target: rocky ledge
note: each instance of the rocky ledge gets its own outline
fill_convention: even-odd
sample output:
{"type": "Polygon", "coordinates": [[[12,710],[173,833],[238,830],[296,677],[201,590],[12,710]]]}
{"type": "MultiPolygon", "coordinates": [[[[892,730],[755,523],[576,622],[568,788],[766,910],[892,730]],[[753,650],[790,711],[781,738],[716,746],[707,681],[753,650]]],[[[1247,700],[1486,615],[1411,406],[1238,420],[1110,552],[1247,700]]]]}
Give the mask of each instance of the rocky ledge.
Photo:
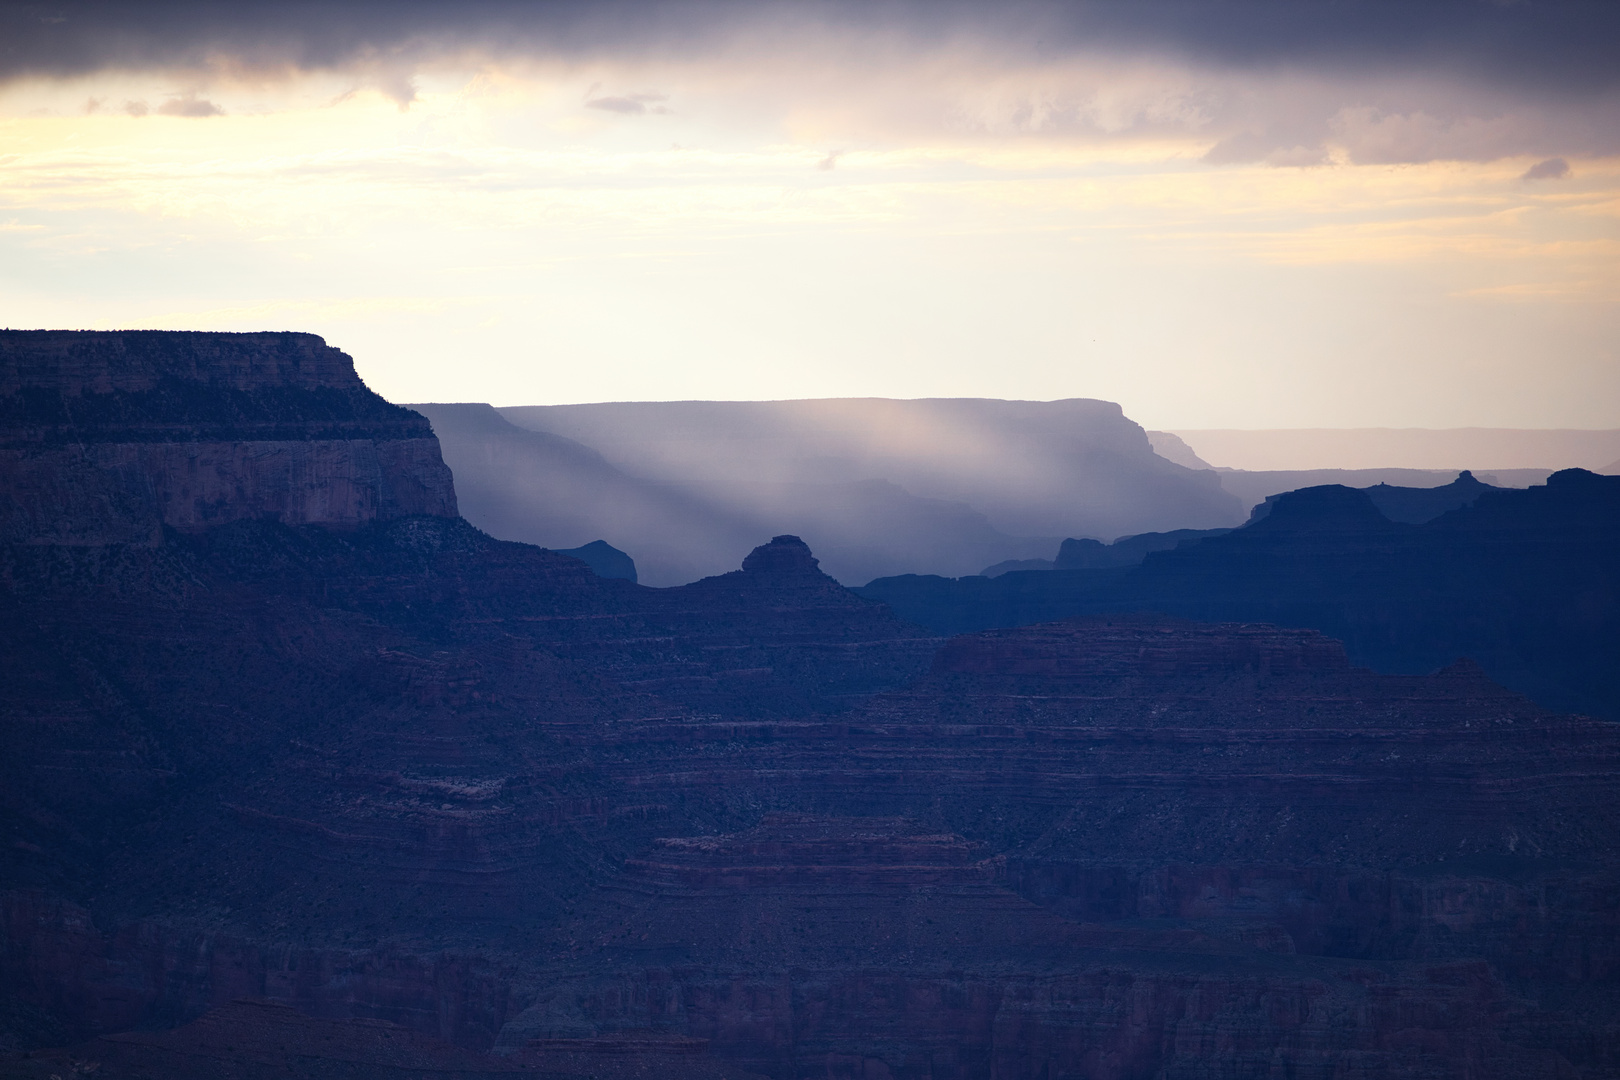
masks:
{"type": "Polygon", "coordinates": [[[426,418],[377,397],[357,376],[351,358],[314,335],[294,333],[227,334],[158,332],[0,331],[0,542],[62,544],[159,543],[164,527],[192,530],[249,518],[343,527],[416,515],[456,516],[452,478],[426,418]]]}

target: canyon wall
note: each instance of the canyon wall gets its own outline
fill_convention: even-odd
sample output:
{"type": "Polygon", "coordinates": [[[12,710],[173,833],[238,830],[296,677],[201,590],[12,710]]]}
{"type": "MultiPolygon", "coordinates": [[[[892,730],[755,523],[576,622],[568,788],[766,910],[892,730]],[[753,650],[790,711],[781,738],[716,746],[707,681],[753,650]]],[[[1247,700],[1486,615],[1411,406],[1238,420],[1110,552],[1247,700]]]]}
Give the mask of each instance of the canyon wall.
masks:
{"type": "MultiPolygon", "coordinates": [[[[708,1056],[775,1077],[972,1078],[1230,1076],[1614,1077],[1620,935],[1613,905],[1620,738],[1611,724],[1547,713],[1462,664],[1431,676],[1385,677],[1350,666],[1340,645],[1313,632],[1129,616],[955,638],[920,678],[843,711],[764,715],[747,688],[719,679],[700,692],[701,710],[590,680],[589,670],[658,671],[671,619],[708,621],[707,647],[769,682],[749,654],[794,626],[793,610],[844,612],[804,643],[857,668],[895,627],[874,617],[860,636],[801,546],[781,537],[732,577],[681,593],[678,611],[633,604],[583,617],[533,614],[566,580],[510,576],[484,599],[462,579],[461,608],[428,608],[422,626],[450,615],[462,644],[410,641],[401,612],[437,591],[361,593],[328,563],[329,591],[292,603],[279,585],[231,627],[204,605],[145,643],[85,650],[64,665],[71,674],[90,662],[127,693],[121,734],[168,741],[162,761],[137,744],[36,759],[62,776],[160,764],[193,778],[161,797],[126,795],[133,821],[111,824],[120,850],[83,903],[28,893],[13,899],[3,941],[7,978],[53,1014],[78,1016],[93,1031],[174,1023],[245,996],[276,998],[316,1017],[382,1019],[464,1047],[513,1055],[657,1033],[704,1041],[708,1056]],[[198,654],[213,668],[283,672],[231,708],[190,670],[198,654]],[[533,647],[566,624],[624,624],[560,661],[533,647]],[[143,689],[132,666],[169,656],[143,689]]],[[[42,856],[67,851],[42,813],[25,834],[42,856]]],[[[80,711],[117,707],[80,674],[80,711]]],[[[67,798],[50,808],[88,832],[96,818],[67,798]]]]}
{"type": "MultiPolygon", "coordinates": [[[[508,1072],[871,1080],[1235,1078],[1620,1078],[1619,728],[1545,709],[1459,661],[1427,674],[1384,675],[1357,666],[1356,651],[1315,630],[1126,613],[940,639],[830,579],[801,538],[778,534],[726,573],[668,590],[600,578],[575,558],[481,534],[443,499],[421,514],[376,495],[374,511],[336,513],[283,472],[224,486],[219,517],[164,518],[156,493],[191,447],[272,441],[320,457],[328,444],[416,438],[420,421],[372,398],[315,338],[289,336],[209,361],[216,335],[179,336],[154,360],[126,341],[128,365],[62,352],[57,381],[17,360],[7,430],[39,445],[149,447],[128,482],[112,469],[93,474],[153,513],[152,542],[102,543],[122,504],[49,502],[99,490],[75,470],[4,473],[6,498],[67,516],[0,547],[0,1073],[64,1078],[92,1059],[106,1078],[210,1073],[263,1080],[295,1075],[397,1080],[409,1060],[462,1076],[508,1072]]],[[[1354,491],[1279,501],[1266,521],[1218,538],[1235,595],[1286,573],[1331,589],[1427,526],[1395,526],[1354,491]]],[[[1612,557],[1581,525],[1609,489],[1576,475],[1537,491],[1483,495],[1446,551],[1493,537],[1488,569],[1565,533],[1612,557]]],[[[1181,550],[1151,554],[1141,571],[1173,596],[1210,576],[1181,550]]]]}
{"type": "Polygon", "coordinates": [[[365,387],[348,356],[312,335],[287,333],[241,334],[0,330],[0,537],[7,542],[55,544],[158,543],[163,527],[192,530],[246,518],[344,527],[414,515],[456,515],[454,488],[430,427],[422,417],[383,400],[365,387]]]}
{"type": "Polygon", "coordinates": [[[599,537],[632,555],[646,584],[675,585],[726,570],[737,551],[763,535],[793,533],[813,545],[829,575],[849,585],[900,572],[970,573],[1005,559],[1050,558],[1064,536],[1112,537],[1154,529],[1237,524],[1243,511],[1211,472],[1183,468],[1155,455],[1144,431],[1109,401],[1030,402],[971,399],[834,399],[772,402],[644,402],[502,408],[467,404],[415,406],[431,418],[457,476],[468,519],[495,536],[562,549],[599,537]]]}

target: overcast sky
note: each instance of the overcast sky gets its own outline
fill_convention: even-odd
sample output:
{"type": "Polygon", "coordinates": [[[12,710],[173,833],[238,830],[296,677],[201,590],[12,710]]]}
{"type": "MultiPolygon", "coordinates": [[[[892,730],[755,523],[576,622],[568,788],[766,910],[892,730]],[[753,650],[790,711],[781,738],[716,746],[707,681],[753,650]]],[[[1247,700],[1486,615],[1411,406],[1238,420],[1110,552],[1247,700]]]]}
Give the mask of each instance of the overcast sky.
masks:
{"type": "Polygon", "coordinates": [[[1620,4],[1503,1],[1111,0],[1089,3],[0,4],[0,326],[310,329],[353,354],[370,385],[393,399],[529,404],[633,399],[879,396],[1103,397],[1150,427],[1457,426],[1620,427],[1620,4]]]}

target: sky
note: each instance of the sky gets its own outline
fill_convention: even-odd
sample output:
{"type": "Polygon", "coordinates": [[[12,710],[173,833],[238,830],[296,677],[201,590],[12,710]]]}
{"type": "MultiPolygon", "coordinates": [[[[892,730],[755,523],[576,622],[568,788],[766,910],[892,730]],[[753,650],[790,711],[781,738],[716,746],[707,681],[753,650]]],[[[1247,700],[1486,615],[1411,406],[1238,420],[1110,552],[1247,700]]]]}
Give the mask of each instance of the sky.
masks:
{"type": "Polygon", "coordinates": [[[1067,3],[169,3],[0,3],[0,327],[311,330],[353,355],[366,382],[393,401],[488,401],[502,405],[626,400],[905,397],[1105,398],[1150,428],[1391,427],[1620,427],[1620,4],[1534,0],[1077,0],[1067,3]]]}

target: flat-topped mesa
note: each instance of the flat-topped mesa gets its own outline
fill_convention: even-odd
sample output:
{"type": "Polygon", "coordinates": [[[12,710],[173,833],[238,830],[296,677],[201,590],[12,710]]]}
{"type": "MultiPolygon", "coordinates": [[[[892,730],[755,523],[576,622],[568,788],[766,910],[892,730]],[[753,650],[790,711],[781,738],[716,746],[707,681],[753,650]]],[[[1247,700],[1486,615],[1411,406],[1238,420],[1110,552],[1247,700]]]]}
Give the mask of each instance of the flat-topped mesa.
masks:
{"type": "Polygon", "coordinates": [[[1250,525],[1264,534],[1320,534],[1335,539],[1372,533],[1400,532],[1403,527],[1394,523],[1382,513],[1368,492],[1340,485],[1322,485],[1287,492],[1270,497],[1251,511],[1250,525]]]}
{"type": "Polygon", "coordinates": [[[0,331],[0,542],[43,544],[160,543],[163,526],[192,531],[243,519],[274,519],[286,524],[347,527],[417,515],[454,517],[457,513],[452,479],[426,418],[384,400],[361,382],[350,357],[314,335],[298,333],[192,333],[157,331],[0,331]]]}
{"type": "Polygon", "coordinates": [[[227,333],[168,331],[97,331],[7,330],[0,333],[0,395],[14,395],[26,389],[53,391],[68,397],[147,392],[171,382],[193,383],[214,388],[253,391],[273,388],[365,390],[350,358],[315,335],[295,332],[227,333]]]}
{"type": "Polygon", "coordinates": [[[1124,616],[1112,618],[1081,619],[1041,626],[990,631],[951,639],[936,655],[933,672],[943,675],[1024,676],[1088,678],[1130,676],[1185,676],[1226,673],[1336,673],[1350,670],[1343,644],[1314,631],[1281,628],[1262,624],[1202,624],[1164,618],[1124,616]]]}

